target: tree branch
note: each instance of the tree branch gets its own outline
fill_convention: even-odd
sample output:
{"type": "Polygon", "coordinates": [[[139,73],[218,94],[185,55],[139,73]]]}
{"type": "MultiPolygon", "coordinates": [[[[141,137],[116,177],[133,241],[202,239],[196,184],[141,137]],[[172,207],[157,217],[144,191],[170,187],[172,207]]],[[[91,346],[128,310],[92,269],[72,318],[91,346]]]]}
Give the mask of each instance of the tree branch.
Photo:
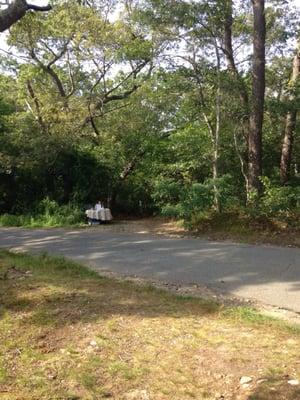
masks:
{"type": "Polygon", "coordinates": [[[40,105],[40,103],[35,93],[32,85],[30,80],[27,80],[27,86],[28,92],[30,96],[34,103],[36,111],[36,118],[38,122],[43,133],[47,132],[46,131],[46,127],[44,122],[42,116],[40,105]]]}
{"type": "Polygon", "coordinates": [[[65,53],[60,53],[60,57],[56,57],[54,62],[52,61],[54,60],[51,61],[46,65],[42,63],[35,53],[36,52],[32,49],[30,53],[31,56],[33,60],[35,60],[42,70],[49,74],[56,85],[60,94],[62,98],[66,99],[67,97],[65,90],[62,83],[60,79],[56,73],[51,67],[53,63],[59,59],[65,53]]]}
{"type": "Polygon", "coordinates": [[[112,95],[109,96],[105,95],[105,96],[102,100],[101,104],[106,104],[112,101],[121,100],[125,99],[128,97],[139,88],[140,85],[135,84],[132,88],[120,94],[112,95]]]}
{"type": "Polygon", "coordinates": [[[52,6],[50,4],[45,6],[39,6],[31,4],[27,4],[27,9],[30,10],[42,12],[46,12],[51,10],[52,8],[52,6]]]}
{"type": "Polygon", "coordinates": [[[0,32],[3,32],[8,29],[22,18],[25,16],[26,12],[30,10],[44,12],[51,10],[53,8],[49,5],[43,7],[30,4],[27,4],[25,0],[14,0],[8,7],[0,12],[0,32]]]}

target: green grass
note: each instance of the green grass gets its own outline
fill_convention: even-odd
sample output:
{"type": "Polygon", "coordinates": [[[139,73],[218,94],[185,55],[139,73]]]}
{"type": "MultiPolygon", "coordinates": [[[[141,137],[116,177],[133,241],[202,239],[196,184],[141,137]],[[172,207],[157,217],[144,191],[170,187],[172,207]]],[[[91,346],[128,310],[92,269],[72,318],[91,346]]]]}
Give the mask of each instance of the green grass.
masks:
{"type": "Polygon", "coordinates": [[[11,214],[4,214],[0,215],[0,226],[14,227],[12,226],[21,227],[48,227],[71,226],[82,224],[85,220],[85,216],[82,209],[72,204],[58,205],[55,201],[45,198],[33,209],[31,213],[17,215],[11,214]]]}
{"type": "Polygon", "coordinates": [[[0,251],[0,399],[9,400],[43,399],[48,400],[68,399],[93,400],[109,398],[124,400],[133,393],[146,393],[150,398],[162,400],[215,399],[218,393],[230,398],[245,400],[297,399],[299,388],[287,385],[288,378],[299,379],[299,355],[300,335],[299,328],[262,315],[252,308],[242,307],[225,307],[213,301],[175,295],[148,285],[144,286],[103,277],[80,265],[60,257],[49,257],[46,253],[36,257],[0,251]],[[248,389],[240,388],[239,381],[241,375],[252,376],[253,382],[248,389]]]}
{"type": "Polygon", "coordinates": [[[25,227],[29,228],[44,227],[64,227],[79,226],[84,224],[85,220],[83,213],[81,213],[66,215],[54,214],[56,215],[38,214],[16,215],[10,214],[6,214],[0,215],[0,226],[5,227],[25,227]]]}

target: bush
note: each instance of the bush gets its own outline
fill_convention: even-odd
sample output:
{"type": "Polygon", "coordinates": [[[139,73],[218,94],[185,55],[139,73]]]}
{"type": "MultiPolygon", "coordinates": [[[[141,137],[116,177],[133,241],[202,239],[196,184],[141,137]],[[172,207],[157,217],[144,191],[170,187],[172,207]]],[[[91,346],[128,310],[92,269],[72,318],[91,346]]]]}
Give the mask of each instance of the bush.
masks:
{"type": "MultiPolygon", "coordinates": [[[[215,231],[219,230],[224,232],[229,231],[232,233],[236,231],[240,234],[251,231],[272,232],[277,232],[284,231],[289,227],[299,229],[300,225],[299,221],[300,209],[300,188],[291,186],[286,187],[274,185],[269,179],[264,177],[263,179],[264,191],[262,197],[254,196],[252,205],[247,207],[236,204],[234,200],[224,203],[221,199],[221,204],[226,205],[220,214],[211,209],[193,212],[191,219],[187,221],[187,227],[201,231],[213,230],[215,231]]],[[[230,199],[229,194],[225,198],[230,199]]]]}
{"type": "Polygon", "coordinates": [[[169,179],[158,182],[154,190],[153,198],[156,204],[159,208],[162,215],[167,216],[171,216],[183,218],[187,221],[191,221],[194,215],[200,214],[212,209],[214,198],[214,185],[217,187],[221,209],[231,208],[239,203],[237,198],[234,193],[235,189],[230,175],[225,175],[217,180],[208,179],[203,183],[193,183],[189,185],[174,181],[169,179]]]}
{"type": "Polygon", "coordinates": [[[275,214],[276,215],[281,212],[291,211],[294,210],[294,211],[299,210],[300,206],[300,187],[284,186],[278,186],[272,185],[271,181],[265,176],[262,180],[264,187],[264,194],[260,200],[259,207],[259,211],[264,214],[271,216],[275,214]]]}
{"type": "Polygon", "coordinates": [[[74,225],[82,223],[85,217],[83,209],[70,204],[60,206],[54,201],[47,198],[40,202],[36,209],[32,214],[22,215],[3,214],[0,218],[0,226],[13,226],[36,227],[48,227],[63,226],[74,225]]]}
{"type": "Polygon", "coordinates": [[[3,226],[13,227],[14,226],[22,226],[23,224],[23,220],[22,216],[13,215],[9,214],[4,214],[0,216],[0,225],[3,226]]]}
{"type": "Polygon", "coordinates": [[[164,207],[168,205],[174,205],[179,203],[185,196],[186,192],[186,188],[182,182],[176,181],[172,179],[163,178],[159,177],[159,180],[155,183],[153,192],[152,197],[155,203],[159,207],[164,207]]]}
{"type": "Polygon", "coordinates": [[[174,204],[176,205],[171,204],[167,204],[163,206],[162,205],[160,212],[162,216],[167,217],[175,217],[180,218],[183,216],[184,212],[184,211],[181,204],[174,204]]]}
{"type": "Polygon", "coordinates": [[[196,230],[200,232],[207,232],[211,230],[218,231],[218,230],[225,231],[232,231],[237,225],[239,228],[239,230],[247,230],[249,227],[249,219],[247,215],[243,213],[242,209],[236,208],[232,208],[234,209],[224,211],[221,213],[215,210],[211,209],[203,212],[195,213],[193,215],[190,222],[187,223],[187,227],[191,229],[196,230]]]}

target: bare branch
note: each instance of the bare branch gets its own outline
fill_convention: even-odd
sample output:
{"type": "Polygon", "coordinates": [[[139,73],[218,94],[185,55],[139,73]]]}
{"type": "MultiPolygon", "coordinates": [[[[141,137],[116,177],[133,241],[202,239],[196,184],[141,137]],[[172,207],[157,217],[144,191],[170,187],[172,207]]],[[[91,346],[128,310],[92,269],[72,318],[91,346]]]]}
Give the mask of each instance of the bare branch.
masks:
{"type": "MultiPolygon", "coordinates": [[[[66,53],[68,49],[68,45],[72,39],[72,37],[71,37],[64,43],[63,47],[59,53],[55,55],[53,59],[47,64],[47,68],[51,67],[54,64],[60,59],[62,58],[65,53],[66,53]]],[[[53,53],[54,55],[54,52],[53,53]]]]}

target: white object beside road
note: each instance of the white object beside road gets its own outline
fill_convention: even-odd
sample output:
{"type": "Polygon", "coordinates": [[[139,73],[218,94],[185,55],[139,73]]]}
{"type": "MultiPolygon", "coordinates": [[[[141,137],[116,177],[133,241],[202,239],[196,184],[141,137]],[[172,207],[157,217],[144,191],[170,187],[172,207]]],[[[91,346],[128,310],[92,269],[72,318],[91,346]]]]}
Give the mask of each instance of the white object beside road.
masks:
{"type": "Polygon", "coordinates": [[[103,209],[96,210],[92,209],[86,210],[86,214],[87,218],[94,220],[103,221],[110,221],[112,220],[112,216],[111,212],[109,208],[101,208],[103,209]]]}

